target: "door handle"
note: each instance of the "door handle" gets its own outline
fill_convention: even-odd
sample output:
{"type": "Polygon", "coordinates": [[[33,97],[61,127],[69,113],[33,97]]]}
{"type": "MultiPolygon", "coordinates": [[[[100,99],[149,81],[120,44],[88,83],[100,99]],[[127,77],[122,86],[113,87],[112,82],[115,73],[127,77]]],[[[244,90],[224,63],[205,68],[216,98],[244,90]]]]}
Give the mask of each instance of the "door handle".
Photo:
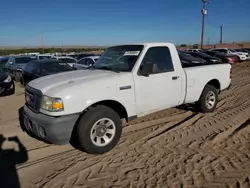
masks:
{"type": "Polygon", "coordinates": [[[176,80],[180,77],[178,76],[174,76],[173,75],[172,80],[176,80]]]}

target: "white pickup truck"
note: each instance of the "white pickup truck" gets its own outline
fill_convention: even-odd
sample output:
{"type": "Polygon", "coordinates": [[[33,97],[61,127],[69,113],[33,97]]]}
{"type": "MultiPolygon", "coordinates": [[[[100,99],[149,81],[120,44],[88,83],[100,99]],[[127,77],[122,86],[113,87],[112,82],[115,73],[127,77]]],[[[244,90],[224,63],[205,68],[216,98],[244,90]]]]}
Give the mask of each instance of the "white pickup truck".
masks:
{"type": "Polygon", "coordinates": [[[154,112],[173,107],[186,103],[197,103],[200,108],[201,112],[208,113],[214,111],[217,105],[219,92],[229,87],[231,83],[231,74],[232,69],[230,64],[217,64],[182,68],[178,53],[174,45],[170,43],[145,43],[143,44],[132,44],[109,47],[92,68],[85,70],[79,70],[46,76],[32,81],[26,87],[25,92],[26,102],[23,109],[24,115],[24,122],[27,132],[31,132],[41,139],[48,142],[59,145],[68,143],[73,138],[77,140],[81,148],[88,153],[97,154],[101,154],[110,151],[119,141],[122,131],[122,118],[128,121],[154,112]]]}

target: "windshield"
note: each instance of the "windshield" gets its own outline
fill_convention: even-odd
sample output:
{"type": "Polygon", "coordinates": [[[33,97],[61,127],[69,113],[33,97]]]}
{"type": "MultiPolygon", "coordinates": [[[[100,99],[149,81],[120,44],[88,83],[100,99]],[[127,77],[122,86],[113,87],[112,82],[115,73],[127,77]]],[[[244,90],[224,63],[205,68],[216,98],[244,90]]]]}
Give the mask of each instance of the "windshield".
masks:
{"type": "Polygon", "coordinates": [[[42,60],[49,59],[53,59],[52,56],[39,56],[39,59],[42,60]]]}
{"type": "Polygon", "coordinates": [[[46,63],[42,63],[42,71],[41,69],[42,75],[56,73],[61,72],[74,70],[66,63],[64,62],[44,62],[46,63]]]}
{"type": "Polygon", "coordinates": [[[188,54],[184,53],[179,53],[179,56],[181,60],[188,60],[192,61],[197,60],[196,58],[188,54]]]}
{"type": "Polygon", "coordinates": [[[120,46],[116,46],[108,48],[104,53],[96,62],[94,66],[97,69],[112,69],[118,71],[131,72],[143,48],[143,45],[124,45],[120,46]]]}
{"type": "Polygon", "coordinates": [[[30,57],[15,57],[15,64],[27,64],[29,61],[34,60],[30,57]]]}
{"type": "Polygon", "coordinates": [[[74,63],[77,62],[73,59],[69,58],[59,58],[59,60],[60,60],[67,63],[74,63]]]}
{"type": "Polygon", "coordinates": [[[209,55],[201,52],[200,52],[197,54],[201,57],[207,58],[211,58],[213,57],[209,55]]]}
{"type": "Polygon", "coordinates": [[[238,52],[236,50],[230,49],[231,52],[238,52]]]}

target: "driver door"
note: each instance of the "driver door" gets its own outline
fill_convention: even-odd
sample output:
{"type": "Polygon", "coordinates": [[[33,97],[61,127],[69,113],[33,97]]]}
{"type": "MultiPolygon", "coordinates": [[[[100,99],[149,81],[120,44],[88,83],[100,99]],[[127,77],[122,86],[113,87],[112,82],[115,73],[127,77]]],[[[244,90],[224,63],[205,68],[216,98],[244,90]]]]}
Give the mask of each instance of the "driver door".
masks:
{"type": "Polygon", "coordinates": [[[166,46],[158,46],[149,48],[144,57],[140,66],[139,71],[137,75],[135,75],[135,94],[136,98],[137,112],[138,116],[142,116],[157,111],[167,108],[175,106],[181,103],[182,86],[182,82],[181,82],[183,74],[182,75],[181,69],[175,69],[169,48],[166,46]]]}

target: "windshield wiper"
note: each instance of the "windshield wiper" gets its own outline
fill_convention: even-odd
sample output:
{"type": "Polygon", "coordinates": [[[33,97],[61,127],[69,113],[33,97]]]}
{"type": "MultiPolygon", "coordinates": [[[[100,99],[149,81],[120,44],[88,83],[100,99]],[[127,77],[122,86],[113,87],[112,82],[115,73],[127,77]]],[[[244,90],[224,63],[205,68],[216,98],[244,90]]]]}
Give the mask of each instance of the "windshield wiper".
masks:
{"type": "Polygon", "coordinates": [[[112,71],[118,73],[119,73],[121,72],[117,70],[108,66],[104,66],[100,67],[95,67],[96,69],[107,70],[112,71]]]}

